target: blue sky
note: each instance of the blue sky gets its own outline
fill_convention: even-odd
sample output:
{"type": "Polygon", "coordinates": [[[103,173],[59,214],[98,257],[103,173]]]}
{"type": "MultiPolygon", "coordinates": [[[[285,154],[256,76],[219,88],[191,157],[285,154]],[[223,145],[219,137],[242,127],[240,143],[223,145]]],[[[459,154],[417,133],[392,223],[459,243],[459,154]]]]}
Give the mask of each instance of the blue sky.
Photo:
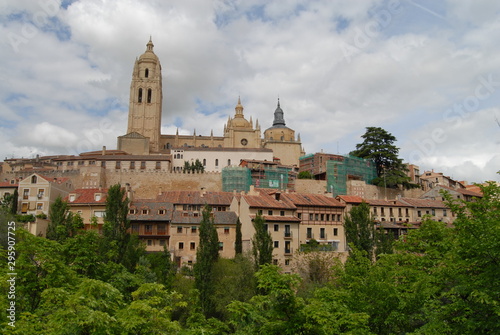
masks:
{"type": "Polygon", "coordinates": [[[151,34],[163,70],[163,133],[191,133],[222,135],[223,126],[240,96],[247,119],[258,120],[263,130],[271,126],[278,95],[287,125],[299,133],[306,153],[321,151],[344,154],[354,149],[366,127],[379,126],[396,136],[401,158],[426,170],[440,171],[456,179],[474,182],[499,179],[496,171],[500,170],[500,127],[496,121],[500,116],[500,20],[500,2],[485,0],[476,1],[458,0],[441,1],[419,0],[382,1],[298,0],[269,1],[265,0],[123,1],[86,0],[74,1],[43,0],[38,1],[20,0],[0,3],[0,157],[70,154],[116,146],[116,137],[125,134],[131,75],[134,59],[142,53],[151,34]]]}

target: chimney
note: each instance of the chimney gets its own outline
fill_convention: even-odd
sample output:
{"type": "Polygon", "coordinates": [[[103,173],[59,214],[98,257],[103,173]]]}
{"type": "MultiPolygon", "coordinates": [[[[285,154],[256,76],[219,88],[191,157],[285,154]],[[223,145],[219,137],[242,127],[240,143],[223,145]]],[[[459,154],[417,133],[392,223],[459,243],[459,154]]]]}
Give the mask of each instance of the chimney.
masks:
{"type": "Polygon", "coordinates": [[[280,199],[281,193],[280,192],[276,192],[275,194],[275,198],[278,202],[280,199]]]}
{"type": "Polygon", "coordinates": [[[102,156],[106,155],[106,146],[103,146],[102,149],[102,156]]]}
{"type": "Polygon", "coordinates": [[[162,187],[160,186],[158,191],[158,195],[161,195],[162,193],[162,187]]]}

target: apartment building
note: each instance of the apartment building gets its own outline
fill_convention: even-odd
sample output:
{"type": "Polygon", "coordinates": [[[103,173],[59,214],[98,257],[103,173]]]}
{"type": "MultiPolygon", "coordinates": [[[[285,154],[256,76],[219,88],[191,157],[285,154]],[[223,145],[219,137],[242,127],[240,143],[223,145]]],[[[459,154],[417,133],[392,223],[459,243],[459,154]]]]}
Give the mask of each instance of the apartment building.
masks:
{"type": "Polygon", "coordinates": [[[69,210],[74,213],[78,213],[82,217],[84,224],[85,230],[95,229],[102,233],[102,229],[104,222],[104,216],[106,208],[106,202],[108,189],[96,188],[91,189],[76,189],[70,192],[64,199],[68,204],[69,210]]]}

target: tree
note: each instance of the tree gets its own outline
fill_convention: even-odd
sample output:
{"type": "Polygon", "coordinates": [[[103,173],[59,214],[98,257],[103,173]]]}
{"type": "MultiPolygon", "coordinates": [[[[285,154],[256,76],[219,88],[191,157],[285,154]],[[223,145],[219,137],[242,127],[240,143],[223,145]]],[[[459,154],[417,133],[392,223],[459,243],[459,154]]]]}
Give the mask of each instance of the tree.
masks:
{"type": "Polygon", "coordinates": [[[127,219],[129,199],[126,196],[125,191],[120,184],[115,184],[109,188],[106,200],[106,207],[104,219],[103,232],[106,242],[105,248],[109,248],[109,246],[116,246],[116,253],[112,257],[115,261],[120,263],[123,259],[125,253],[130,239],[130,235],[128,231],[131,222],[127,219]]]}
{"type": "Polygon", "coordinates": [[[271,236],[267,229],[267,224],[265,224],[265,219],[260,215],[258,213],[253,221],[253,225],[255,230],[254,236],[252,240],[252,250],[254,257],[255,264],[257,269],[262,265],[268,264],[272,263],[273,243],[271,236]]]}
{"type": "Polygon", "coordinates": [[[344,223],[346,239],[348,244],[358,250],[364,251],[366,256],[371,260],[373,257],[373,252],[375,245],[374,239],[375,231],[373,220],[370,214],[370,207],[365,201],[359,205],[352,208],[349,213],[345,218],[345,223],[344,223]]]}
{"type": "Polygon", "coordinates": [[[219,257],[219,243],[218,236],[212,215],[211,207],[207,205],[203,209],[202,214],[202,218],[199,229],[199,242],[196,254],[196,262],[194,266],[195,286],[199,291],[199,300],[201,309],[204,315],[208,317],[215,315],[215,304],[213,300],[214,284],[214,266],[219,257]]]}
{"type": "Polygon", "coordinates": [[[2,201],[1,202],[1,207],[7,212],[14,215],[17,214],[18,204],[18,191],[16,187],[13,194],[6,195],[2,201]]]}
{"type": "Polygon", "coordinates": [[[408,170],[402,160],[398,156],[399,148],[394,145],[396,138],[385,130],[379,127],[367,127],[365,134],[361,136],[364,140],[362,143],[356,145],[356,150],[350,152],[350,155],[366,159],[371,159],[375,162],[377,175],[376,179],[372,181],[373,184],[384,187],[396,187],[401,184],[406,189],[418,187],[418,185],[410,183],[410,178],[405,174],[408,170]]]}
{"type": "Polygon", "coordinates": [[[243,251],[242,238],[241,226],[241,222],[238,217],[236,224],[236,228],[235,247],[235,254],[236,256],[241,255],[243,251]]]}
{"type": "Polygon", "coordinates": [[[59,196],[51,205],[49,211],[49,226],[48,224],[46,238],[62,242],[67,238],[75,235],[80,230],[84,228],[83,220],[79,214],[75,214],[69,211],[69,205],[59,196]]]}
{"type": "Polygon", "coordinates": [[[300,179],[313,179],[313,176],[310,171],[302,171],[298,173],[297,178],[300,179]]]}

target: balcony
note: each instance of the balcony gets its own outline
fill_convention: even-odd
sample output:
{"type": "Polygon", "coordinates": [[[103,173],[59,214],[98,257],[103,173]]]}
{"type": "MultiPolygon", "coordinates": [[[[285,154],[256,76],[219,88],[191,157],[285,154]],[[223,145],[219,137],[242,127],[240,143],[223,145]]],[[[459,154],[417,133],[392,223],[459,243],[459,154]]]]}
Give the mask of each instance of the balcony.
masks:
{"type": "Polygon", "coordinates": [[[287,239],[292,239],[293,237],[293,235],[291,231],[285,231],[284,234],[284,238],[287,239]]]}
{"type": "Polygon", "coordinates": [[[292,255],[293,251],[293,248],[285,248],[284,253],[286,255],[292,255]]]}

